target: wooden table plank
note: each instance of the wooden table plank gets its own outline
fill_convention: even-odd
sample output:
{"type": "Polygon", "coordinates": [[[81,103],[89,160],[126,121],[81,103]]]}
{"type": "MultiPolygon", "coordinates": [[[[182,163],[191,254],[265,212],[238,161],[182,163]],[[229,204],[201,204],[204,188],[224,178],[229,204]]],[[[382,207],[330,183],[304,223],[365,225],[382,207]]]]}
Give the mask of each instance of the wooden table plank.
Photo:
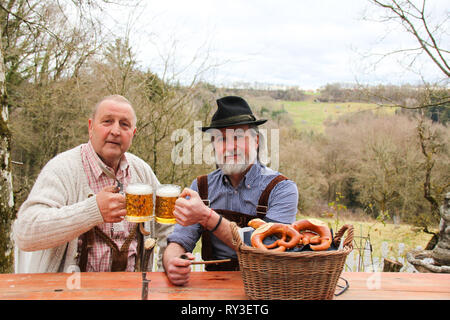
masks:
{"type": "MultiPolygon", "coordinates": [[[[192,272],[190,276],[189,286],[179,287],[171,285],[167,278],[158,276],[150,283],[149,289],[149,299],[186,300],[220,300],[224,299],[231,300],[243,300],[248,299],[244,291],[242,279],[240,272],[192,272]]],[[[152,279],[151,273],[148,279],[152,279]]]]}
{"type": "MultiPolygon", "coordinates": [[[[69,274],[65,273],[43,274],[0,274],[0,299],[6,300],[21,299],[60,300],[74,300],[78,299],[89,300],[101,299],[106,300],[141,300],[142,278],[141,273],[123,272],[116,273],[87,273],[69,274]],[[79,289],[73,286],[77,284],[75,280],[79,280],[79,289]]],[[[429,299],[437,300],[450,299],[450,274],[412,273],[369,273],[345,272],[341,276],[348,281],[350,285],[349,289],[341,295],[334,299],[339,300],[357,300],[366,299],[370,300],[429,299]]],[[[150,278],[148,300],[246,300],[246,297],[240,272],[192,272],[189,285],[182,287],[175,286],[170,283],[164,273],[158,272],[146,273],[149,280],[150,278]]]]}
{"type": "Polygon", "coordinates": [[[335,298],[345,300],[363,300],[382,299],[389,300],[393,299],[410,300],[421,299],[419,300],[436,299],[450,299],[450,274],[414,273],[386,273],[382,272],[376,273],[350,272],[343,272],[341,276],[350,281],[350,287],[346,293],[335,298]]]}
{"type": "Polygon", "coordinates": [[[85,299],[89,300],[94,299],[125,299],[127,300],[140,299],[141,291],[141,280],[142,278],[140,273],[125,273],[89,273],[71,274],[65,273],[43,274],[25,274],[7,275],[0,275],[0,299],[49,299],[53,300],[64,299],[85,299]],[[74,288],[71,279],[79,274],[80,280],[80,289],[74,288]]]}

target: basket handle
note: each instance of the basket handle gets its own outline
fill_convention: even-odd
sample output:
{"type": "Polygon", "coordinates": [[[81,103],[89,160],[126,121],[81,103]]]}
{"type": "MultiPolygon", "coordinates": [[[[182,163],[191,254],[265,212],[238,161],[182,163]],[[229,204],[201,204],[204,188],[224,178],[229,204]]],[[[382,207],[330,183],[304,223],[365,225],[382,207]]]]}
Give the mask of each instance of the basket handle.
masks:
{"type": "Polygon", "coordinates": [[[242,241],[238,231],[238,227],[236,223],[235,222],[231,222],[230,224],[230,228],[232,233],[232,243],[236,251],[242,244],[242,241]]]}
{"type": "Polygon", "coordinates": [[[353,225],[349,224],[344,224],[335,235],[334,240],[336,245],[339,246],[342,238],[345,232],[347,231],[347,235],[344,242],[343,247],[347,246],[351,248],[353,248],[353,238],[354,234],[353,225]]]}

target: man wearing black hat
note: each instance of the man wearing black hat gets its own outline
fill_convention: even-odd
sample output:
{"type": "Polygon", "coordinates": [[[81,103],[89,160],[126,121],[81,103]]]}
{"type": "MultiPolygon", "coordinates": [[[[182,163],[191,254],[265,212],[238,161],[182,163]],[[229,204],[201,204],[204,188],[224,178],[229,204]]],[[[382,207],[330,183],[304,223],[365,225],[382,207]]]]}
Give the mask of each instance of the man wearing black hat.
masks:
{"type": "Polygon", "coordinates": [[[206,270],[238,270],[239,268],[232,242],[230,227],[230,221],[236,222],[239,227],[245,227],[250,220],[256,217],[269,221],[292,223],[296,218],[298,195],[296,184],[279,173],[261,164],[258,160],[259,136],[257,127],[268,120],[257,120],[245,100],[235,96],[228,96],[217,100],[218,109],[213,116],[210,127],[203,127],[202,131],[210,133],[218,169],[207,175],[201,176],[194,180],[190,188],[185,188],[176,203],[174,212],[177,222],[173,232],[167,239],[168,245],[163,258],[166,273],[170,281],[178,286],[188,283],[191,261],[195,258],[191,253],[200,237],[202,238],[202,260],[232,259],[230,262],[207,266],[206,270]]]}

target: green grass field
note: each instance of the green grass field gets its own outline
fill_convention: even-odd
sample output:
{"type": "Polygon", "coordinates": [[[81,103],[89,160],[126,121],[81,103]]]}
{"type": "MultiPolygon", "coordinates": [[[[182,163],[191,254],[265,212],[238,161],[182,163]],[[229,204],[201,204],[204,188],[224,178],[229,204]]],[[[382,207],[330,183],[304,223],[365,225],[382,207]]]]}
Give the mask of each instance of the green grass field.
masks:
{"type": "Polygon", "coordinates": [[[391,114],[395,113],[395,109],[380,108],[375,104],[354,102],[336,103],[315,102],[312,96],[312,98],[305,101],[277,101],[279,108],[283,108],[287,111],[289,116],[293,121],[296,128],[303,130],[318,132],[322,132],[324,128],[323,122],[329,119],[334,120],[341,116],[350,113],[355,113],[370,110],[375,113],[391,114]]]}
{"type": "MultiPolygon", "coordinates": [[[[364,247],[365,240],[369,238],[373,249],[373,257],[382,257],[382,252],[381,251],[383,242],[387,242],[388,256],[398,257],[399,255],[398,248],[400,243],[404,243],[404,251],[399,256],[405,256],[407,252],[419,246],[425,248],[432,235],[420,231],[412,225],[404,224],[383,223],[374,219],[364,218],[364,220],[347,218],[341,218],[338,220],[334,218],[324,218],[320,217],[319,219],[325,222],[336,232],[345,224],[353,224],[355,245],[358,247],[364,247]]],[[[307,217],[302,216],[297,219],[303,219],[307,217]]]]}

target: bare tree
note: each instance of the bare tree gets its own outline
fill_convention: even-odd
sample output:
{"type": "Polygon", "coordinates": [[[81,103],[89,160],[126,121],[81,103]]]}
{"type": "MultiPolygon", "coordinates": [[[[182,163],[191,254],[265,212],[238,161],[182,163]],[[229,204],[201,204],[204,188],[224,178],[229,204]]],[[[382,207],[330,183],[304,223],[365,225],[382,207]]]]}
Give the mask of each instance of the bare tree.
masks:
{"type": "MultiPolygon", "coordinates": [[[[10,153],[11,137],[8,123],[9,113],[6,98],[6,82],[5,69],[3,61],[2,49],[2,45],[0,42],[0,98],[1,104],[0,127],[0,219],[0,229],[2,230],[0,238],[0,273],[3,273],[11,271],[10,266],[11,268],[13,258],[12,251],[12,246],[9,237],[12,219],[14,218],[14,202],[10,153]]],[[[2,31],[0,27],[0,32],[2,31]]]]}
{"type": "MultiPolygon", "coordinates": [[[[11,223],[14,218],[14,204],[11,159],[11,133],[9,117],[12,111],[24,109],[24,100],[32,101],[27,95],[29,89],[40,93],[40,98],[52,90],[58,91],[57,86],[47,86],[52,82],[77,76],[80,69],[91,56],[96,52],[101,41],[99,37],[101,26],[94,13],[101,11],[113,2],[108,0],[83,1],[79,0],[53,0],[49,1],[29,0],[0,0],[0,33],[1,37],[0,54],[0,84],[1,88],[0,147],[0,227],[2,231],[0,238],[0,272],[12,272],[12,244],[10,238],[10,231],[11,223]]],[[[51,105],[58,105],[58,101],[50,99],[47,105],[38,100],[31,104],[36,108],[27,111],[40,113],[39,107],[48,114],[52,115],[56,125],[61,117],[69,117],[62,113],[56,114],[45,108],[51,105]]],[[[57,146],[48,152],[50,154],[58,150],[57,146]]],[[[41,144],[47,147],[52,147],[52,145],[41,144]]],[[[53,141],[59,141],[54,137],[53,141]]]]}
{"type": "Polygon", "coordinates": [[[446,87],[450,76],[450,67],[448,61],[450,54],[448,46],[449,42],[448,33],[449,17],[448,12],[442,9],[443,14],[439,15],[430,12],[427,0],[420,0],[416,1],[406,0],[367,0],[372,4],[381,9],[381,13],[374,11],[375,21],[391,25],[396,24],[407,33],[411,35],[411,39],[415,40],[416,46],[396,49],[384,53],[370,54],[379,57],[375,64],[376,65],[383,62],[387,57],[394,56],[399,56],[399,62],[406,68],[414,70],[423,84],[418,95],[418,99],[409,103],[400,103],[385,95],[374,92],[368,89],[364,91],[370,100],[374,100],[382,107],[397,107],[416,110],[430,108],[446,108],[450,107],[450,97],[447,89],[444,94],[439,93],[441,86],[446,87]],[[431,62],[437,69],[442,76],[442,78],[434,83],[429,83],[425,79],[419,64],[420,59],[431,62]]]}
{"type": "MultiPolygon", "coordinates": [[[[450,67],[448,61],[449,55],[448,26],[449,18],[448,11],[444,11],[443,17],[439,20],[433,19],[428,9],[428,2],[424,0],[419,1],[403,0],[368,0],[369,2],[382,9],[383,13],[381,22],[385,23],[396,22],[415,39],[416,47],[396,50],[382,55],[382,59],[388,55],[402,54],[408,61],[408,66],[414,66],[420,56],[427,57],[442,75],[442,83],[447,84],[450,77],[450,67]]],[[[419,117],[417,128],[420,147],[425,160],[423,169],[425,182],[423,183],[424,197],[430,204],[431,210],[431,216],[438,216],[438,204],[444,193],[449,186],[447,182],[439,186],[432,184],[435,162],[435,156],[442,147],[437,141],[436,136],[431,128],[424,123],[423,117],[419,117]]],[[[450,98],[448,90],[444,90],[444,94],[436,93],[436,84],[429,84],[422,78],[424,85],[424,89],[418,97],[417,101],[412,106],[387,103],[382,105],[392,105],[406,109],[426,109],[432,107],[450,108],[450,98]]],[[[428,231],[426,222],[423,230],[428,231]]]]}
{"type": "MultiPolygon", "coordinates": [[[[448,154],[448,139],[443,138],[436,129],[431,126],[429,122],[425,121],[424,117],[421,117],[418,122],[417,130],[420,146],[424,161],[423,162],[423,168],[425,175],[423,185],[423,192],[424,198],[430,203],[431,219],[438,220],[440,216],[439,211],[439,203],[443,201],[444,194],[450,187],[450,173],[444,171],[440,179],[434,178],[435,167],[440,165],[438,164],[436,158],[441,154],[448,154]]],[[[422,226],[425,232],[432,234],[434,239],[432,239],[434,246],[437,242],[438,234],[428,230],[429,221],[423,221],[422,226]]],[[[432,249],[434,247],[431,244],[427,245],[428,249],[432,249]]],[[[448,162],[443,165],[448,167],[449,163],[448,162]]]]}
{"type": "Polygon", "coordinates": [[[408,53],[412,54],[410,64],[414,63],[418,55],[426,54],[446,77],[450,77],[450,67],[447,61],[450,50],[445,47],[449,44],[443,36],[447,33],[448,21],[449,17],[447,13],[442,21],[437,21],[432,24],[429,20],[429,15],[427,11],[427,0],[420,1],[400,0],[368,0],[372,3],[384,9],[385,14],[382,18],[384,23],[394,21],[400,23],[402,27],[416,39],[418,46],[414,48],[401,49],[396,51],[391,52],[385,55],[390,55],[400,53],[408,53]]]}

